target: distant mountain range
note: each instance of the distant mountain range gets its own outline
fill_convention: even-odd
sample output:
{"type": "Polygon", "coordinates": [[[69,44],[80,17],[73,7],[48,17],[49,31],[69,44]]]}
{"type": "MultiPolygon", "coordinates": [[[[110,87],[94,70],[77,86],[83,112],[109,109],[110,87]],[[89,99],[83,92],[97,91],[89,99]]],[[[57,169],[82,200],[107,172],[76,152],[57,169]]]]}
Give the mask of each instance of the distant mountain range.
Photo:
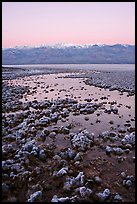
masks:
{"type": "Polygon", "coordinates": [[[89,63],[96,64],[118,64],[130,64],[135,63],[135,46],[133,45],[116,44],[114,45],[105,45],[95,44],[83,45],[61,44],[57,44],[53,45],[45,45],[34,47],[25,46],[21,47],[7,48],[3,48],[2,51],[2,64],[4,65],[27,64],[60,64],[64,63],[69,64],[91,64],[89,63]]]}

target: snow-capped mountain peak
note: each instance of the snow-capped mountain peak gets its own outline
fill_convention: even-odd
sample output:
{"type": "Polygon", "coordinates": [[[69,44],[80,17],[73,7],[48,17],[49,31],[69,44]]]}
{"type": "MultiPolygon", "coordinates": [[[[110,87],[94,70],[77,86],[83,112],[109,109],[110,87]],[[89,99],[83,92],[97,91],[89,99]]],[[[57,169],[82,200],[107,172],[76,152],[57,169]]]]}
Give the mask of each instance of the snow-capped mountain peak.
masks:
{"type": "Polygon", "coordinates": [[[29,64],[33,63],[33,64],[60,63],[94,63],[92,64],[101,63],[105,64],[118,63],[135,63],[135,46],[133,45],[125,45],[119,44],[111,45],[99,44],[82,44],[84,45],[78,44],[59,43],[57,44],[48,44],[36,46],[18,46],[13,48],[7,49],[9,48],[3,49],[2,50],[2,63],[5,64],[29,64]]]}
{"type": "Polygon", "coordinates": [[[94,46],[92,47],[98,46],[98,47],[113,46],[117,45],[121,46],[126,47],[130,46],[127,44],[119,44],[109,45],[100,43],[92,44],[88,43],[90,44],[80,44],[64,43],[52,43],[54,44],[49,43],[51,44],[46,44],[34,45],[28,46],[30,45],[18,46],[6,48],[3,48],[3,50],[10,49],[8,48],[13,49],[11,48],[18,49],[26,49],[39,48],[44,47],[53,48],[57,48],[59,49],[72,47],[79,48],[88,48],[94,46]]]}

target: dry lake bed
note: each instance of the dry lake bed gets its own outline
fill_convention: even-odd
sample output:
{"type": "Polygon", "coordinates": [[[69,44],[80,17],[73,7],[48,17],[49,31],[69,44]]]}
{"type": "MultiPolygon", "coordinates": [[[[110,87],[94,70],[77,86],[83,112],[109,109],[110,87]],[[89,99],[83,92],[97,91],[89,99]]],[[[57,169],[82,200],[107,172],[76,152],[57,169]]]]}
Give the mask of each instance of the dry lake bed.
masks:
{"type": "Polygon", "coordinates": [[[102,72],[98,70],[66,70],[60,69],[34,70],[33,73],[26,70],[14,68],[3,68],[2,99],[2,202],[135,202],[135,99],[134,74],[129,72],[116,72],[112,73],[111,71],[102,72]]]}

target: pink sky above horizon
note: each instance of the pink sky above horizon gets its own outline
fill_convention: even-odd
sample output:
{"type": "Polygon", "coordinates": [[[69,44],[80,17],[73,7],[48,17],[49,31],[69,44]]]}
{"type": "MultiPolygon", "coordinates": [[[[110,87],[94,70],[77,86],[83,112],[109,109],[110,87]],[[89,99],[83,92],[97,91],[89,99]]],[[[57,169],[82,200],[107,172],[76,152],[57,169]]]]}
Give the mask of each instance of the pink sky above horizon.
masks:
{"type": "Polygon", "coordinates": [[[28,45],[31,46],[43,44],[69,43],[74,44],[94,44],[98,43],[105,44],[115,44],[119,43],[124,44],[135,44],[135,2],[2,2],[2,48],[28,45]]]}

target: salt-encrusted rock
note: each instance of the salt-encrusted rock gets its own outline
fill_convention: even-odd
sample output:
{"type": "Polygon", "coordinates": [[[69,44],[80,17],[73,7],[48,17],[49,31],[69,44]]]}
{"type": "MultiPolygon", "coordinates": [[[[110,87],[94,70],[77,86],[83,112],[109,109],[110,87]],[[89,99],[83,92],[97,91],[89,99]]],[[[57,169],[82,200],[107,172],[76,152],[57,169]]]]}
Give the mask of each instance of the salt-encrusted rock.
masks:
{"type": "Polygon", "coordinates": [[[113,106],[111,106],[111,111],[115,114],[119,113],[118,112],[118,108],[113,106]]]}
{"type": "Polygon", "coordinates": [[[110,131],[109,135],[111,136],[109,137],[116,137],[117,135],[118,134],[114,131],[110,131]]]}
{"type": "Polygon", "coordinates": [[[44,150],[40,150],[39,153],[39,159],[44,160],[46,159],[46,155],[44,150]]]}
{"type": "Polygon", "coordinates": [[[127,153],[127,155],[130,151],[130,149],[125,149],[125,153],[127,153]]]}
{"type": "Polygon", "coordinates": [[[35,142],[35,140],[30,140],[32,141],[27,142],[24,146],[23,150],[30,152],[31,152],[32,149],[35,142]]]}
{"type": "Polygon", "coordinates": [[[129,176],[129,175],[125,178],[128,180],[134,181],[134,176],[133,175],[129,176]]]}
{"type": "Polygon", "coordinates": [[[78,172],[80,173],[76,176],[78,177],[75,177],[75,186],[79,186],[84,185],[85,177],[84,173],[82,172],[78,172]]]}
{"type": "Polygon", "coordinates": [[[109,146],[107,146],[106,149],[106,154],[108,154],[108,155],[113,152],[113,148],[109,146]]]}
{"type": "Polygon", "coordinates": [[[74,177],[70,178],[72,177],[70,177],[66,178],[66,181],[65,181],[63,189],[67,191],[71,190],[71,189],[74,184],[74,177]]]}
{"type": "Polygon", "coordinates": [[[27,125],[27,120],[25,120],[17,126],[19,130],[20,129],[25,129],[27,125]]]}
{"type": "Polygon", "coordinates": [[[121,172],[121,174],[120,174],[123,179],[127,178],[126,177],[126,173],[125,172],[121,172]]]}
{"type": "Polygon", "coordinates": [[[36,151],[38,154],[39,150],[39,147],[34,145],[32,149],[32,151],[36,151]]]}
{"type": "Polygon", "coordinates": [[[31,151],[29,154],[29,160],[31,161],[35,160],[33,159],[39,154],[35,151],[31,151]]]}
{"type": "Polygon", "coordinates": [[[110,114],[111,114],[111,108],[106,108],[104,112],[110,114]]]}
{"type": "Polygon", "coordinates": [[[94,113],[95,109],[92,107],[86,107],[86,110],[87,114],[91,114],[94,113]]]}
{"type": "Polygon", "coordinates": [[[16,180],[15,179],[17,176],[12,172],[11,171],[9,176],[12,180],[16,180]]]}
{"type": "Polygon", "coordinates": [[[79,192],[81,197],[83,198],[87,198],[91,196],[90,195],[94,192],[92,190],[84,186],[78,188],[77,187],[76,192],[79,192]]]}
{"type": "Polygon", "coordinates": [[[83,159],[83,153],[82,152],[78,152],[74,158],[74,161],[79,161],[83,159]]]}
{"type": "Polygon", "coordinates": [[[42,100],[44,101],[37,102],[39,103],[35,105],[38,105],[36,107],[42,108],[46,108],[50,106],[50,101],[46,100],[42,100]]]}
{"type": "Polygon", "coordinates": [[[50,118],[48,117],[43,116],[43,117],[39,119],[39,124],[43,126],[48,125],[50,122],[50,118]]]}
{"type": "Polygon", "coordinates": [[[80,113],[82,114],[83,113],[90,114],[94,113],[95,109],[92,107],[87,106],[83,108],[80,108],[80,113]]]}
{"type": "Polygon", "coordinates": [[[66,128],[70,129],[74,126],[72,125],[74,124],[70,123],[66,125],[66,128]]]}
{"type": "Polygon", "coordinates": [[[75,195],[71,197],[70,198],[70,202],[76,202],[78,198],[78,197],[79,196],[75,195]]]}
{"type": "Polygon", "coordinates": [[[18,160],[21,156],[22,155],[16,154],[14,157],[15,160],[18,160]]]}
{"type": "Polygon", "coordinates": [[[74,159],[74,158],[76,154],[77,153],[73,152],[75,151],[70,148],[68,148],[66,152],[68,156],[69,159],[74,159]]]}
{"type": "Polygon", "coordinates": [[[91,144],[93,144],[93,140],[91,139],[89,135],[87,135],[87,131],[85,130],[81,131],[80,133],[76,134],[73,135],[71,141],[73,147],[79,149],[77,150],[82,150],[82,151],[90,148],[91,144]]]}
{"type": "Polygon", "coordinates": [[[109,138],[110,136],[110,132],[108,131],[103,131],[99,136],[104,139],[104,140],[109,138]]]}
{"type": "Polygon", "coordinates": [[[21,139],[19,143],[21,144],[25,144],[26,143],[26,139],[24,138],[22,139],[21,139]]]}
{"type": "Polygon", "coordinates": [[[69,112],[67,108],[63,108],[63,112],[61,114],[62,117],[65,118],[69,116],[69,112]]]}
{"type": "Polygon", "coordinates": [[[129,180],[123,180],[123,186],[130,187],[132,186],[132,181],[128,179],[129,180]]]}
{"type": "Polygon", "coordinates": [[[80,114],[85,113],[86,112],[86,108],[85,107],[80,109],[80,114]]]}
{"type": "Polygon", "coordinates": [[[38,130],[36,134],[36,137],[39,141],[43,141],[44,142],[46,138],[46,133],[45,135],[44,131],[38,130]]]}
{"type": "Polygon", "coordinates": [[[38,192],[33,193],[27,201],[28,202],[32,202],[41,201],[42,196],[42,192],[40,191],[36,191],[38,192]]]}
{"type": "Polygon", "coordinates": [[[64,190],[71,190],[72,187],[76,187],[83,186],[84,185],[85,177],[84,173],[83,172],[79,172],[79,174],[75,177],[67,177],[65,183],[64,184],[64,188],[63,186],[64,190]]]}
{"type": "Polygon", "coordinates": [[[58,196],[56,195],[54,195],[51,201],[52,202],[66,202],[70,201],[69,197],[64,197],[58,198],[58,196]]]}
{"type": "Polygon", "coordinates": [[[62,127],[61,130],[62,133],[65,134],[69,134],[69,129],[65,127],[62,127]]]}
{"type": "Polygon", "coordinates": [[[119,133],[125,133],[126,132],[126,128],[120,127],[118,130],[119,133]]]}
{"type": "Polygon", "coordinates": [[[58,114],[55,112],[50,114],[51,122],[57,122],[58,118],[58,114]]]}
{"type": "Polygon", "coordinates": [[[67,159],[68,157],[68,155],[66,151],[61,151],[59,154],[59,156],[63,159],[67,159]]]}
{"type": "Polygon", "coordinates": [[[101,200],[101,202],[107,200],[110,196],[110,191],[107,187],[103,192],[102,194],[101,192],[96,194],[100,202],[101,200]]]}
{"type": "Polygon", "coordinates": [[[14,152],[14,148],[12,144],[7,144],[9,145],[2,145],[2,150],[3,158],[5,156],[9,153],[10,153],[14,152]]]}
{"type": "Polygon", "coordinates": [[[122,150],[122,149],[118,147],[114,147],[113,150],[113,151],[116,155],[120,155],[123,154],[124,150],[122,150]]]}
{"type": "Polygon", "coordinates": [[[53,172],[53,176],[60,177],[66,175],[68,172],[68,167],[64,167],[62,168],[57,172],[55,172],[57,171],[53,172]]]}
{"type": "MultiPolygon", "coordinates": [[[[3,136],[3,139],[9,142],[12,142],[16,140],[16,136],[12,135],[13,134],[9,134],[5,136],[3,136]]],[[[4,135],[4,134],[3,133],[3,135],[4,135]]]]}
{"type": "Polygon", "coordinates": [[[65,118],[61,118],[61,122],[65,123],[66,121],[66,119],[65,118]]]}
{"type": "Polygon", "coordinates": [[[56,137],[56,133],[54,132],[50,132],[49,137],[54,138],[56,137]]]}
{"type": "Polygon", "coordinates": [[[6,159],[6,163],[9,165],[14,164],[16,162],[12,159],[8,159],[7,161],[6,159]]]}
{"type": "Polygon", "coordinates": [[[80,161],[75,161],[77,162],[74,162],[75,167],[77,168],[78,166],[78,169],[81,165],[80,161]]]}
{"type": "Polygon", "coordinates": [[[28,178],[28,176],[32,173],[29,171],[24,171],[22,174],[23,179],[24,178],[28,178]]]}
{"type": "Polygon", "coordinates": [[[135,132],[130,133],[129,135],[125,135],[125,136],[122,140],[123,145],[124,144],[128,144],[135,145],[135,132]]]}
{"type": "Polygon", "coordinates": [[[48,129],[49,128],[44,128],[44,130],[43,131],[46,136],[48,136],[50,132],[48,129]]]}
{"type": "Polygon", "coordinates": [[[17,141],[23,138],[24,136],[24,130],[20,129],[16,131],[16,139],[17,141]]]}
{"type": "Polygon", "coordinates": [[[131,144],[127,144],[126,143],[125,148],[131,150],[132,149],[132,145],[131,144]]]}
{"type": "Polygon", "coordinates": [[[12,164],[10,169],[12,170],[10,171],[18,172],[18,173],[24,170],[24,168],[18,163],[14,163],[16,164],[12,164]]]}
{"type": "Polygon", "coordinates": [[[119,195],[119,193],[116,193],[114,197],[114,202],[122,202],[122,196],[119,195]]]}
{"type": "Polygon", "coordinates": [[[109,139],[113,142],[120,140],[119,139],[119,138],[120,137],[116,136],[109,139]]]}

